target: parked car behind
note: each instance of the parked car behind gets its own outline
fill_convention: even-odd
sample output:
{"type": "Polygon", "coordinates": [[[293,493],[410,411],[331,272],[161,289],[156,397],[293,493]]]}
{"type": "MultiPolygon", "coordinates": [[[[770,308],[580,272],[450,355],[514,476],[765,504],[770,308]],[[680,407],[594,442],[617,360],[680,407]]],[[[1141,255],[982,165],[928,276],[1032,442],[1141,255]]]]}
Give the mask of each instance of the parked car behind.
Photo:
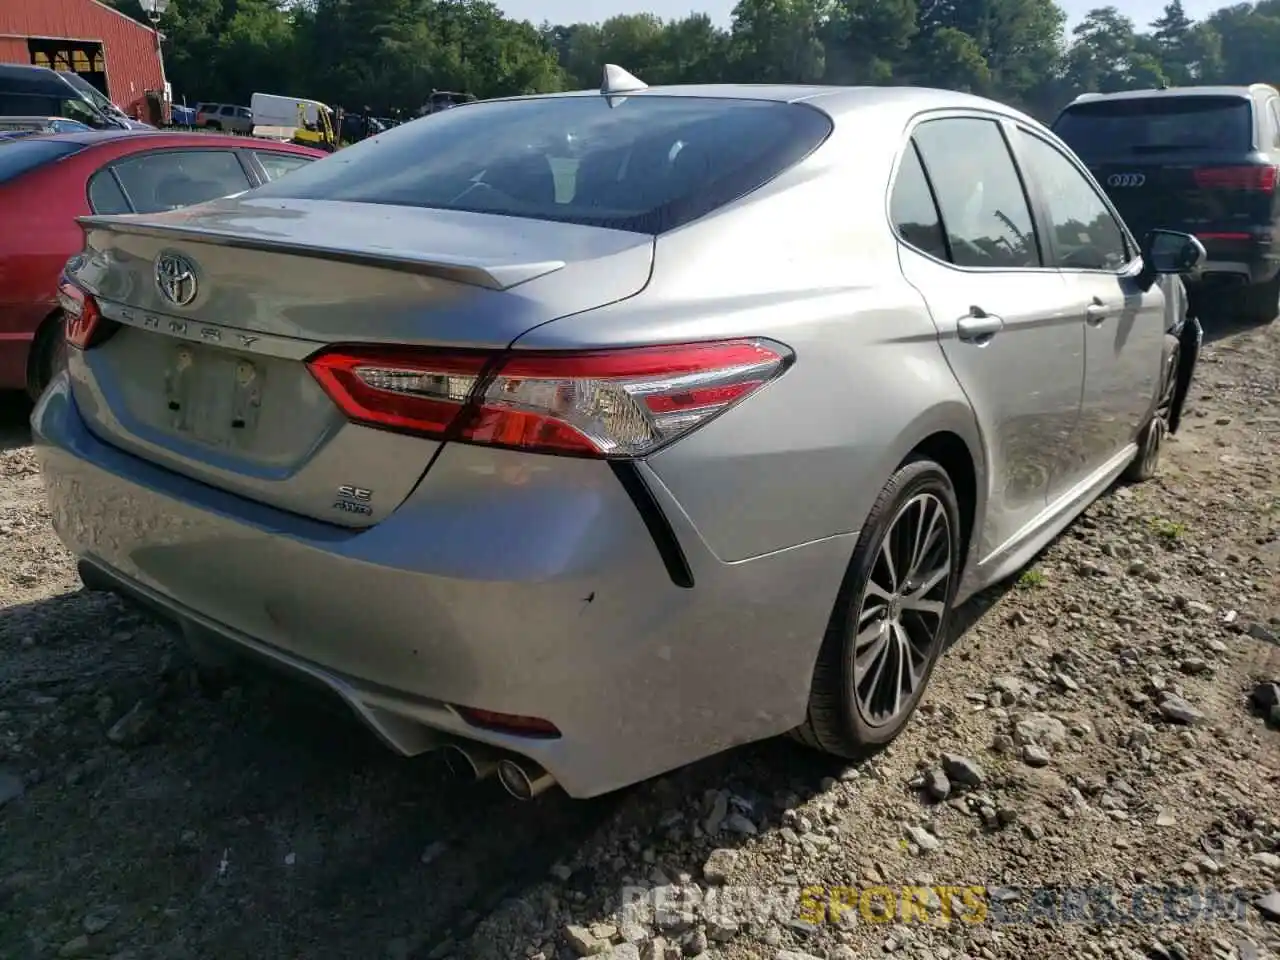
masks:
{"type": "Polygon", "coordinates": [[[128,117],[122,110],[76,74],[26,64],[0,64],[0,116],[57,116],[79,121],[94,129],[115,129],[152,128],[128,117]]]}
{"type": "Polygon", "coordinates": [[[325,154],[289,145],[248,143],[242,139],[208,135],[115,131],[28,137],[0,143],[0,207],[4,212],[5,229],[0,232],[0,389],[26,389],[35,397],[47,382],[61,340],[61,320],[56,297],[58,276],[68,258],[82,247],[84,237],[75,217],[92,213],[157,212],[247,190],[325,154]]]}
{"type": "Polygon", "coordinates": [[[253,112],[247,107],[227,104],[201,103],[196,106],[195,121],[196,127],[247,135],[251,133],[254,125],[253,112]]]}
{"type": "Polygon", "coordinates": [[[1085,160],[1131,227],[1139,232],[1161,226],[1194,233],[1205,245],[1208,257],[1200,276],[1188,280],[1193,298],[1206,294],[1224,300],[1233,312],[1252,322],[1268,322],[1280,312],[1280,194],[1277,190],[1277,168],[1280,163],[1280,92],[1267,84],[1244,86],[1205,86],[1084,95],[1062,110],[1052,127],[1085,160]]]}
{"type": "Polygon", "coordinates": [[[789,731],[818,749],[849,757],[895,737],[913,713],[941,651],[955,603],[1014,573],[1118,477],[1149,478],[1182,402],[1199,343],[1173,273],[1196,269],[1204,249],[1188,234],[1154,233],[1137,242],[1080,160],[1041,123],[987,99],[930,89],[712,85],[650,89],[613,67],[601,92],[478,102],[403,125],[239,198],[154,217],[86,219],[86,251],[67,266],[68,362],[32,415],[54,524],[89,583],[148,603],[195,640],[252,653],[326,684],[394,747],[408,755],[444,745],[524,798],[556,780],[574,797],[603,793],[744,742],[789,731]]]}

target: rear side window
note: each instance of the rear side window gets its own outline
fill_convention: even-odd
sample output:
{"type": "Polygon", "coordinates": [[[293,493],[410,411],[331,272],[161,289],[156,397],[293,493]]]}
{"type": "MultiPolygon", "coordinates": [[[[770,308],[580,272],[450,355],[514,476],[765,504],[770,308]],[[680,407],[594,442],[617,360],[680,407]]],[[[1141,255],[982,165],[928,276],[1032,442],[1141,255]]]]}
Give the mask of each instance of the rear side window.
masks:
{"type": "Polygon", "coordinates": [[[902,240],[909,245],[942,260],[948,259],[946,245],[937,209],[914,143],[909,142],[903,156],[891,196],[890,211],[894,225],[902,240]]]}
{"type": "Polygon", "coordinates": [[[824,113],[803,105],[766,101],[643,95],[625,98],[580,96],[477,103],[434,114],[355,145],[260,189],[257,195],[400,205],[570,222],[654,234],[670,230],[751,192],[806,156],[828,136],[832,125],[824,113]]]}
{"type": "Polygon", "coordinates": [[[268,181],[273,181],[312,162],[312,158],[281,153],[274,153],[262,151],[255,151],[255,155],[262,167],[268,181]]]}
{"type": "Polygon", "coordinates": [[[45,140],[0,140],[0,184],[4,184],[40,167],[76,153],[84,147],[80,144],[45,140]]]}
{"type": "Polygon", "coordinates": [[[1054,124],[1053,130],[1083,159],[1112,156],[1133,156],[1169,152],[1205,150],[1247,152],[1252,149],[1253,133],[1251,102],[1243,97],[1217,96],[1166,96],[1096,101],[1067,107],[1054,124]]]}
{"type": "Polygon", "coordinates": [[[90,180],[88,195],[90,206],[94,213],[102,215],[127,214],[133,212],[110,169],[99,170],[90,180]]]}
{"type": "Polygon", "coordinates": [[[229,151],[202,150],[198,151],[164,151],[128,158],[117,163],[113,167],[132,207],[140,213],[152,213],[200,203],[249,189],[251,185],[236,155],[229,151]]]}

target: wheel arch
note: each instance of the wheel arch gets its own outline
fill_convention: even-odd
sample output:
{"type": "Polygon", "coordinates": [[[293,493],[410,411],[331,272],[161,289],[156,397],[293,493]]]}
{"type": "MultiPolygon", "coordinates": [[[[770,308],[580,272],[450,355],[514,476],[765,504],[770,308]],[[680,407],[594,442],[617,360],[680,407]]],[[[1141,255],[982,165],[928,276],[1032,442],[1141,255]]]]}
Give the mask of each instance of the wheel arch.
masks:
{"type": "Polygon", "coordinates": [[[905,431],[885,473],[886,480],[910,459],[924,456],[936,462],[947,472],[955,489],[960,510],[965,559],[962,586],[970,567],[975,562],[974,549],[981,541],[980,533],[988,501],[987,463],[981,432],[971,407],[959,401],[949,401],[923,414],[905,431]]]}
{"type": "Polygon", "coordinates": [[[32,385],[36,382],[37,370],[37,364],[42,363],[46,353],[45,344],[48,337],[57,335],[49,331],[55,330],[62,316],[62,307],[54,307],[38,324],[30,342],[25,364],[27,388],[29,392],[32,385]]]}

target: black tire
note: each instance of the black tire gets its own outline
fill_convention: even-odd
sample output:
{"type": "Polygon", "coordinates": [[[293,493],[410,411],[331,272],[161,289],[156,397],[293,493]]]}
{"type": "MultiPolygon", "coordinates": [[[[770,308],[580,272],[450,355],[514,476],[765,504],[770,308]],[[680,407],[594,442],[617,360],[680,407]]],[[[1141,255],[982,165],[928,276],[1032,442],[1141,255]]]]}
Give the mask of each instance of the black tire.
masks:
{"type": "Polygon", "coordinates": [[[1248,286],[1240,294],[1237,310],[1240,320],[1251,325],[1260,325],[1269,323],[1275,319],[1280,310],[1280,272],[1272,279],[1262,283],[1248,286]]]}
{"type": "Polygon", "coordinates": [[[220,122],[216,121],[209,121],[206,125],[207,129],[218,131],[222,131],[222,126],[220,122]]]}
{"type": "Polygon", "coordinates": [[[1177,376],[1180,358],[1180,347],[1175,344],[1167,357],[1161,385],[1161,396],[1150,419],[1139,434],[1137,442],[1138,452],[1120,477],[1124,483],[1141,483],[1151,480],[1158,473],[1164,440],[1168,437],[1173,405],[1177,388],[1177,376]]]}
{"type": "Polygon", "coordinates": [[[37,401],[62,363],[65,356],[65,342],[63,336],[62,314],[58,313],[46,319],[37,332],[33,340],[27,366],[27,381],[26,392],[33,403],[37,401]]]}
{"type": "MultiPolygon", "coordinates": [[[[945,644],[964,555],[957,497],[951,480],[942,466],[924,457],[914,457],[898,469],[879,495],[865,523],[837,598],[815,668],[806,721],[791,734],[805,745],[839,757],[856,758],[893,740],[906,725],[917,706],[945,644]],[[875,622],[880,633],[863,647],[864,651],[881,642],[882,653],[867,663],[868,674],[879,664],[882,670],[891,670],[896,656],[901,659],[906,648],[894,639],[907,635],[902,629],[894,633],[894,609],[900,622],[907,613],[918,626],[926,621],[924,615],[892,605],[879,584],[885,581],[888,568],[880,554],[891,532],[898,538],[898,521],[913,522],[909,513],[919,503],[931,504],[929,509],[946,520],[947,529],[938,542],[946,545],[949,566],[943,580],[922,595],[941,606],[930,642],[910,646],[918,655],[918,681],[896,711],[886,718],[873,718],[858,697],[868,677],[855,677],[855,652],[860,623],[864,638],[875,622]],[[875,616],[873,605],[883,603],[884,617],[875,616]]],[[[900,695],[903,677],[899,671],[895,691],[900,695]]],[[[909,581],[916,571],[913,566],[902,580],[909,581]]]]}

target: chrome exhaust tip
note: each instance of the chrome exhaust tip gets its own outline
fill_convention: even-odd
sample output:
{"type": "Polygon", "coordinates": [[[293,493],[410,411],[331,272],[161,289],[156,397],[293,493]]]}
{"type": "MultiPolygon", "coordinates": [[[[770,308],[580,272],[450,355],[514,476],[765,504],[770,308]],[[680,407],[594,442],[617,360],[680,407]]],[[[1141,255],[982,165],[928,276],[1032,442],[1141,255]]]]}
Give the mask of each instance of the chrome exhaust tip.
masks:
{"type": "Polygon", "coordinates": [[[555,785],[555,780],[549,773],[533,762],[525,759],[503,758],[498,764],[498,777],[500,782],[510,795],[520,800],[528,800],[539,795],[555,785]]]}
{"type": "Polygon", "coordinates": [[[444,758],[448,768],[455,778],[463,780],[481,780],[493,774],[498,769],[498,762],[483,749],[469,745],[449,744],[444,749],[444,758]]]}

